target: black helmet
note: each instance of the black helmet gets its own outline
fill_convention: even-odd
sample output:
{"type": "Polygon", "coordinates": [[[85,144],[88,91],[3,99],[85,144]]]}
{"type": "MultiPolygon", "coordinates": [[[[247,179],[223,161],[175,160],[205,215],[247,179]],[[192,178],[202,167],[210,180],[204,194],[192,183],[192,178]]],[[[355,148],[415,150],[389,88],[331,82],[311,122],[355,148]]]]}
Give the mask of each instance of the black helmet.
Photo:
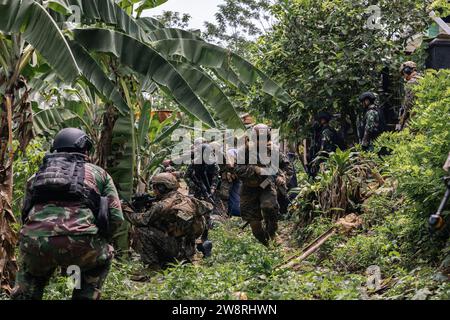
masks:
{"type": "Polygon", "coordinates": [[[82,152],[89,151],[93,146],[92,142],[85,132],[79,129],[75,128],[64,128],[55,136],[51,150],[51,152],[57,151],[60,152],[82,152]]]}
{"type": "Polygon", "coordinates": [[[375,102],[376,98],[376,95],[372,92],[365,92],[359,96],[359,101],[362,102],[367,99],[369,99],[371,103],[375,102]]]}
{"type": "Polygon", "coordinates": [[[321,120],[322,119],[326,120],[328,122],[332,120],[332,116],[331,113],[330,113],[326,111],[322,111],[320,112],[319,112],[317,116],[317,120],[321,120]]]}

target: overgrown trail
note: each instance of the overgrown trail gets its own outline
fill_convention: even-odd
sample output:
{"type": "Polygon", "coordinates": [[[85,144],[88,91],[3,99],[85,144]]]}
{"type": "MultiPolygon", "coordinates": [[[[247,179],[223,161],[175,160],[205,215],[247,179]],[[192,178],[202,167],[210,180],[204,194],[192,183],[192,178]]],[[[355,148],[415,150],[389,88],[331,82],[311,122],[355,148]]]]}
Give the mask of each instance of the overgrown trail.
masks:
{"type": "MultiPolygon", "coordinates": [[[[282,299],[359,298],[359,288],[363,280],[360,276],[349,275],[343,278],[329,270],[325,273],[306,261],[302,270],[295,272],[289,269],[275,268],[284,262],[286,258],[292,255],[295,251],[290,235],[292,230],[289,224],[282,223],[279,241],[268,249],[256,242],[248,228],[242,232],[240,228],[242,221],[235,218],[215,228],[210,234],[214,244],[213,255],[210,259],[201,260],[198,264],[176,265],[160,273],[154,275],[146,282],[133,281],[134,275],[143,273],[142,267],[138,261],[123,263],[115,262],[106,282],[103,294],[103,299],[282,299]]],[[[47,289],[46,294],[46,299],[67,299],[71,296],[64,277],[60,277],[53,280],[47,289]]]]}
{"type": "MultiPolygon", "coordinates": [[[[379,294],[367,294],[366,288],[367,277],[364,273],[338,272],[321,251],[311,256],[295,271],[290,268],[279,268],[286,260],[301,251],[295,242],[294,222],[281,222],[279,239],[269,250],[255,241],[249,229],[241,230],[241,219],[234,218],[210,231],[214,245],[213,256],[208,259],[202,259],[196,264],[175,265],[160,273],[152,273],[150,279],[144,282],[134,281],[137,275],[147,274],[135,256],[131,262],[115,262],[104,286],[103,299],[360,299],[399,298],[406,291],[411,297],[429,292],[423,282],[418,283],[415,274],[408,274],[393,287],[389,287],[379,294]]],[[[70,299],[71,291],[67,285],[67,279],[63,277],[55,277],[46,290],[45,299],[70,299]]],[[[448,287],[434,288],[439,294],[434,298],[445,298],[448,287]]],[[[332,240],[330,246],[343,246],[332,240]]]]}

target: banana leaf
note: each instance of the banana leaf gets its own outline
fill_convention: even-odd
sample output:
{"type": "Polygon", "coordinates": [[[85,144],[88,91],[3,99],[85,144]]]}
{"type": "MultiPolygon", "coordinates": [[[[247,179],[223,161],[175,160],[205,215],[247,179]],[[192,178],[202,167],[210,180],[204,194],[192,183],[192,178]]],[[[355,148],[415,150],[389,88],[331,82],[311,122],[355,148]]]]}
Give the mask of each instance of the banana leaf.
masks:
{"type": "Polygon", "coordinates": [[[276,99],[284,103],[288,103],[292,100],[288,93],[261,71],[255,67],[250,63],[238,55],[230,51],[215,45],[194,39],[167,39],[150,43],[152,46],[166,58],[170,58],[176,56],[181,56],[194,65],[199,65],[210,68],[216,69],[220,69],[223,77],[226,78],[226,73],[231,73],[236,75],[240,82],[248,86],[257,85],[258,81],[262,81],[262,91],[272,96],[276,99]]]}
{"type": "Polygon", "coordinates": [[[111,30],[92,28],[87,29],[78,29],[74,30],[74,34],[75,40],[88,50],[113,54],[125,65],[141,75],[145,75],[158,84],[169,89],[174,98],[184,110],[190,113],[208,125],[212,127],[216,126],[215,122],[206,108],[196,95],[194,91],[171,63],[152,48],[145,44],[127,35],[111,30]]]}
{"type": "Polygon", "coordinates": [[[80,70],[69,46],[65,38],[56,23],[42,5],[32,0],[0,0],[0,31],[7,33],[18,33],[22,34],[25,40],[34,47],[61,78],[68,82],[74,81],[80,74],[80,70]]]}

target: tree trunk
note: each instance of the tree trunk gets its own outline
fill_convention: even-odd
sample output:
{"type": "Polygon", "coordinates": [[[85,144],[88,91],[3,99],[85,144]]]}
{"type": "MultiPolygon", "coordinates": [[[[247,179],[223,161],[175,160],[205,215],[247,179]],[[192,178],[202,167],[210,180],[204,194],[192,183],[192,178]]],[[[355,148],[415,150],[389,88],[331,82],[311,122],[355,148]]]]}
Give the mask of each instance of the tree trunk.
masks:
{"type": "Polygon", "coordinates": [[[13,181],[13,161],[14,157],[12,141],[13,141],[12,130],[12,107],[14,99],[12,94],[6,94],[2,100],[0,112],[0,119],[1,123],[0,136],[0,288],[10,293],[17,269],[17,266],[14,253],[18,238],[16,231],[12,227],[16,220],[13,214],[12,209],[13,181]]]}
{"type": "Polygon", "coordinates": [[[106,110],[103,116],[102,125],[102,130],[96,152],[97,165],[105,169],[109,169],[109,162],[111,161],[112,145],[113,132],[114,126],[118,118],[117,111],[113,105],[108,104],[106,107],[106,110]]]}

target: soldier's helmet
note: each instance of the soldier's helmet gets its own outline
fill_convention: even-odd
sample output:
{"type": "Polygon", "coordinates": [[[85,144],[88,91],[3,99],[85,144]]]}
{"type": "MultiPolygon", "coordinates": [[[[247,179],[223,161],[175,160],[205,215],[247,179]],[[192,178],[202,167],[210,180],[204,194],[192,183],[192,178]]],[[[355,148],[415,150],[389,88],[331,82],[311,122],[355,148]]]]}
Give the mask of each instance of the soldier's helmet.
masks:
{"type": "Polygon", "coordinates": [[[325,121],[330,122],[332,120],[332,116],[331,113],[330,113],[326,111],[322,111],[317,114],[317,120],[321,121],[320,120],[322,119],[327,120],[325,121]]]}
{"type": "Polygon", "coordinates": [[[402,64],[400,68],[400,74],[410,74],[417,69],[417,66],[415,62],[411,61],[407,61],[402,64]]]}
{"type": "Polygon", "coordinates": [[[93,145],[91,140],[84,131],[76,128],[65,128],[60,131],[55,137],[51,148],[51,152],[57,151],[58,152],[78,152],[83,153],[92,149],[93,145]]]}
{"type": "Polygon", "coordinates": [[[268,125],[260,123],[261,124],[257,124],[252,128],[253,132],[258,136],[256,137],[260,137],[260,135],[267,135],[267,136],[270,140],[271,133],[271,129],[268,125]]]}
{"type": "Polygon", "coordinates": [[[165,187],[167,191],[171,191],[176,190],[179,188],[179,183],[174,175],[170,173],[166,172],[155,175],[152,179],[151,182],[153,186],[161,185],[165,187]]]}
{"type": "Polygon", "coordinates": [[[163,167],[168,168],[166,167],[170,167],[172,165],[172,161],[169,159],[165,159],[162,163],[163,167]]]}
{"type": "Polygon", "coordinates": [[[370,102],[373,103],[376,101],[376,95],[372,92],[365,92],[359,96],[359,101],[362,102],[366,100],[367,99],[369,99],[370,102]]]}
{"type": "Polygon", "coordinates": [[[262,131],[266,130],[264,131],[269,131],[270,129],[270,127],[268,125],[260,123],[260,124],[255,125],[253,128],[254,131],[258,133],[258,132],[262,131]]]}
{"type": "Polygon", "coordinates": [[[207,143],[206,139],[202,138],[204,137],[198,137],[200,138],[196,138],[194,141],[194,147],[197,147],[202,145],[203,144],[207,143]]]}

